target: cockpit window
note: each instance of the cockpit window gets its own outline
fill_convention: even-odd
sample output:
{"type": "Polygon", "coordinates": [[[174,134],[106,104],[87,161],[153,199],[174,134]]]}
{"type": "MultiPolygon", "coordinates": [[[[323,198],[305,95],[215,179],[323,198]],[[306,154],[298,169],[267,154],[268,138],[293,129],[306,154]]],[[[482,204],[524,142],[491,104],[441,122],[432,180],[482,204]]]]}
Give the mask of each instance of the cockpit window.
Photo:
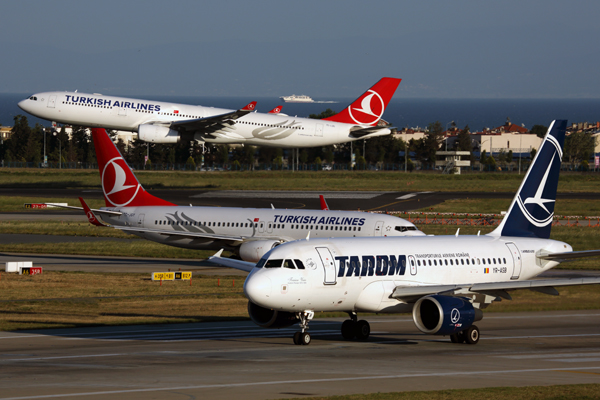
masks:
{"type": "Polygon", "coordinates": [[[267,261],[267,262],[264,266],[264,268],[281,268],[282,266],[283,260],[281,259],[274,259],[267,261]]]}
{"type": "Polygon", "coordinates": [[[286,259],[285,261],[284,259],[283,266],[285,268],[292,269],[296,269],[296,268],[293,261],[291,260],[286,259]]]}
{"type": "Polygon", "coordinates": [[[418,229],[414,226],[397,226],[396,225],[395,230],[401,232],[411,231],[415,231],[418,229]]]}
{"type": "Polygon", "coordinates": [[[267,261],[267,259],[265,258],[261,258],[258,263],[257,263],[255,267],[258,268],[263,268],[263,267],[267,261]]]}
{"type": "Polygon", "coordinates": [[[37,101],[37,97],[36,96],[32,96],[28,99],[32,100],[37,101]]]}
{"type": "Polygon", "coordinates": [[[303,269],[301,270],[305,269],[304,265],[301,260],[296,259],[294,260],[296,265],[298,269],[303,269]]]}

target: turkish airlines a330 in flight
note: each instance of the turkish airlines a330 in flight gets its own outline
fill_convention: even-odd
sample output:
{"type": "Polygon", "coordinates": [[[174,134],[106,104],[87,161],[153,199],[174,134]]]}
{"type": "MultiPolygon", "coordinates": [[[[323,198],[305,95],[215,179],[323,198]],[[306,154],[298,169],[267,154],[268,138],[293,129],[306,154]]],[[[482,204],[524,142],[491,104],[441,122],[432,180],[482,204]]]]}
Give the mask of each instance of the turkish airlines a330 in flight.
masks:
{"type": "Polygon", "coordinates": [[[311,237],[397,236],[425,235],[415,225],[403,219],[388,215],[354,211],[304,210],[292,209],[270,209],[178,206],[154,196],[145,191],[104,129],[93,128],[92,135],[99,167],[106,207],[92,211],[80,197],[83,208],[69,207],[84,210],[93,225],[108,226],[157,242],[183,248],[217,250],[223,248],[237,253],[243,260],[256,262],[270,249],[282,243],[307,237],[309,233],[311,237]],[[102,222],[95,215],[101,216],[102,222]]]}
{"type": "Polygon", "coordinates": [[[294,335],[294,344],[308,344],[312,339],[307,331],[308,323],[316,311],[349,313],[350,318],[341,325],[342,336],[347,339],[366,339],[371,332],[368,322],[357,318],[358,312],[381,313],[411,313],[418,329],[427,334],[450,336],[452,342],[478,343],[480,330],[473,323],[483,318],[482,310],[496,300],[511,299],[509,292],[518,289],[528,289],[548,294],[559,294],[554,287],[600,283],[600,278],[556,279],[532,279],[562,262],[582,257],[599,256],[600,250],[574,251],[569,244],[549,239],[553,215],[567,121],[558,120],[553,122],[505,217],[497,228],[489,234],[473,236],[461,235],[412,237],[400,238],[337,238],[300,240],[284,244],[270,251],[256,264],[219,257],[219,253],[208,259],[217,264],[249,271],[243,290],[249,301],[248,309],[251,319],[261,327],[282,328],[299,322],[301,330],[294,335]]]}
{"type": "Polygon", "coordinates": [[[383,78],[346,108],[336,115],[319,120],[287,116],[280,113],[280,106],[267,113],[255,113],[256,101],[238,110],[232,110],[207,107],[74,92],[47,92],[35,94],[17,104],[21,109],[37,117],[59,123],[137,132],[140,140],[152,143],[176,143],[182,140],[221,144],[245,144],[263,146],[296,148],[324,146],[390,134],[389,127],[379,125],[382,116],[401,80],[394,78],[383,78]]]}

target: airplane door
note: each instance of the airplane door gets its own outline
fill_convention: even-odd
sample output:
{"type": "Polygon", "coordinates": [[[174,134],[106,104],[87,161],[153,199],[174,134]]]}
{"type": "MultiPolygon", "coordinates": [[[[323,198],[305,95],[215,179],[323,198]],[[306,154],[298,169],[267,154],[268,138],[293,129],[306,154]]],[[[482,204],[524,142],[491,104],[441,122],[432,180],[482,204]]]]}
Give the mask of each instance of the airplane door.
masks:
{"type": "Polygon", "coordinates": [[[374,236],[382,236],[383,228],[384,221],[377,221],[376,224],[374,232],[374,236]]]}
{"type": "Polygon", "coordinates": [[[263,221],[259,222],[259,224],[258,229],[259,233],[264,233],[265,223],[263,221]]]}
{"type": "Polygon", "coordinates": [[[57,96],[55,95],[53,95],[49,97],[48,103],[47,107],[50,108],[55,108],[56,98],[57,96]]]}
{"type": "Polygon", "coordinates": [[[336,285],[336,273],[335,268],[334,259],[330,251],[327,247],[317,247],[316,249],[319,254],[321,260],[324,268],[324,285],[336,285]]]}
{"type": "Polygon", "coordinates": [[[506,243],[506,245],[510,251],[513,261],[513,273],[511,277],[511,279],[518,279],[520,275],[522,263],[521,255],[520,252],[514,243],[506,243]]]}
{"type": "Polygon", "coordinates": [[[269,221],[267,227],[267,233],[272,233],[273,229],[273,222],[271,221],[269,221]]]}
{"type": "Polygon", "coordinates": [[[323,124],[316,124],[315,136],[318,137],[323,137],[323,124]]]}
{"type": "Polygon", "coordinates": [[[409,254],[408,259],[410,267],[410,271],[411,275],[416,275],[417,273],[417,265],[414,256],[410,255],[409,254]]]}
{"type": "Polygon", "coordinates": [[[140,214],[139,217],[138,222],[138,226],[141,227],[143,226],[144,222],[145,214],[140,214]]]}

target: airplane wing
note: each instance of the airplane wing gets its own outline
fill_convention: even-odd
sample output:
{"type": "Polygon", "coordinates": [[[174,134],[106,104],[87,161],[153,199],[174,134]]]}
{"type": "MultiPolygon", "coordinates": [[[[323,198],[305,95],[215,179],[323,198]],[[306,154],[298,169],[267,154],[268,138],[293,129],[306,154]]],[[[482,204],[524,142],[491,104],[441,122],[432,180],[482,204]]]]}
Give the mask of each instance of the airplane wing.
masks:
{"type": "Polygon", "coordinates": [[[249,272],[255,267],[255,263],[247,262],[245,261],[232,259],[228,258],[224,258],[220,257],[224,249],[221,249],[214,255],[208,258],[206,261],[212,264],[236,269],[244,271],[249,272]]]}
{"type": "MultiPolygon", "coordinates": [[[[88,210],[92,211],[95,213],[109,215],[117,216],[122,215],[122,212],[106,210],[98,209],[89,209],[89,207],[88,206],[88,210]]],[[[62,208],[78,210],[86,212],[87,210],[83,207],[70,206],[60,205],[53,203],[42,203],[47,205],[51,205],[54,207],[58,207],[62,208]]]]}
{"type": "Polygon", "coordinates": [[[387,127],[381,127],[379,126],[367,127],[356,126],[350,129],[350,136],[354,138],[362,138],[368,136],[378,136],[390,134],[391,130],[387,127]]]}
{"type": "Polygon", "coordinates": [[[209,134],[225,127],[233,125],[237,119],[251,112],[255,109],[257,103],[255,101],[238,110],[223,114],[203,118],[179,121],[174,121],[169,124],[171,128],[181,132],[200,132],[205,134],[209,134]]]}

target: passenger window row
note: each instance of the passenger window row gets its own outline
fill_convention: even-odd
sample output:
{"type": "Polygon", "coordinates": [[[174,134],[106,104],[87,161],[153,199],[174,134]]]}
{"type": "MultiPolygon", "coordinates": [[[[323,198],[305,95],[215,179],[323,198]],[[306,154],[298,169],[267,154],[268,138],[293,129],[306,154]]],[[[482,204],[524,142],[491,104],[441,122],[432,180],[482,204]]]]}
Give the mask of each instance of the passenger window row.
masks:
{"type": "Polygon", "coordinates": [[[439,266],[480,265],[507,265],[506,258],[470,258],[457,258],[453,259],[435,259],[423,260],[421,265],[421,260],[417,260],[417,266],[428,266],[439,266]]]}
{"type": "Polygon", "coordinates": [[[291,225],[291,229],[310,230],[320,230],[353,231],[361,231],[361,227],[351,226],[330,226],[324,225],[326,226],[320,225],[301,225],[295,224],[297,225],[291,225]]]}

